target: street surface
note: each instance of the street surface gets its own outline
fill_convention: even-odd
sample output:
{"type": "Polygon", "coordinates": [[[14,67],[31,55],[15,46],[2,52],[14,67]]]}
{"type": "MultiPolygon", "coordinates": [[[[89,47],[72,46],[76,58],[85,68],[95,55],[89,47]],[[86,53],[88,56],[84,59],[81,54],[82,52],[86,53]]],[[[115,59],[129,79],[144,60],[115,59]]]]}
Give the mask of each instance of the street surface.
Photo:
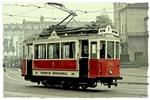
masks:
{"type": "Polygon", "coordinates": [[[47,88],[41,85],[37,85],[36,83],[32,83],[28,81],[25,81],[21,76],[20,69],[18,69],[6,68],[6,72],[4,74],[4,98],[9,97],[31,97],[50,98],[93,98],[110,97],[108,98],[115,97],[138,97],[147,98],[148,96],[148,86],[147,77],[148,79],[147,73],[147,69],[146,67],[142,67],[140,68],[122,68],[121,71],[123,78],[123,80],[120,80],[119,83],[118,87],[112,86],[112,88],[108,88],[107,86],[104,86],[99,83],[97,87],[95,88],[89,88],[86,90],[81,90],[83,89],[77,90],[66,90],[58,88],[47,88]]]}

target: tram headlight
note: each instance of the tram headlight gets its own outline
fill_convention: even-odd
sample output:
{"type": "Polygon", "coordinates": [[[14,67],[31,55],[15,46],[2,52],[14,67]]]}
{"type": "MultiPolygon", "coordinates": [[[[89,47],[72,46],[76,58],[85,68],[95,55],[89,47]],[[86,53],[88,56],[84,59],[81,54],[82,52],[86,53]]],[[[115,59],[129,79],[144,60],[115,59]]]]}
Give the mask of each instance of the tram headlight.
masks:
{"type": "Polygon", "coordinates": [[[111,76],[112,73],[112,70],[111,68],[108,72],[111,76]]]}

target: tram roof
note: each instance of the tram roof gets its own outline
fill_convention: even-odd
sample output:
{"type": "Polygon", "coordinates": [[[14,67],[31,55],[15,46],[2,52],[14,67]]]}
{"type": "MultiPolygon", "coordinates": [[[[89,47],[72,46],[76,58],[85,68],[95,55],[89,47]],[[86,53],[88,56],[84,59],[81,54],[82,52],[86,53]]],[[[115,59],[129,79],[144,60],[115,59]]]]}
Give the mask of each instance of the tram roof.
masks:
{"type": "Polygon", "coordinates": [[[86,35],[82,34],[81,35],[71,36],[62,36],[55,38],[50,38],[52,39],[46,38],[42,39],[44,38],[38,38],[34,40],[26,41],[24,42],[27,43],[37,43],[52,42],[60,42],[67,41],[65,42],[80,40],[88,40],[86,39],[91,40],[104,40],[117,41],[115,40],[120,41],[120,38],[119,37],[108,34],[109,35],[105,35],[99,34],[101,35],[97,34],[90,34],[86,35]]]}
{"type": "Polygon", "coordinates": [[[54,42],[69,41],[83,40],[88,39],[94,39],[99,40],[97,39],[104,40],[113,40],[111,41],[115,40],[113,41],[118,40],[120,40],[119,35],[117,31],[112,29],[111,28],[109,25],[108,27],[97,30],[95,29],[83,29],[77,30],[71,31],[73,30],[65,32],[64,34],[64,31],[62,35],[61,32],[52,31],[54,32],[52,32],[47,36],[34,37],[34,38],[24,41],[26,43],[34,43],[49,42],[54,42]]]}

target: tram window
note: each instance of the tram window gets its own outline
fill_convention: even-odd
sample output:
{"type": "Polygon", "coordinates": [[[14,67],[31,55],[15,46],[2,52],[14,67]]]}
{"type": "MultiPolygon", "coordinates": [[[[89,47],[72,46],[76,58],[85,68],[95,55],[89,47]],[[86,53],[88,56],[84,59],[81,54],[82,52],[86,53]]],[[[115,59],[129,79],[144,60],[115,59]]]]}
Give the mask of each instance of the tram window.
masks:
{"type": "Polygon", "coordinates": [[[82,56],[84,57],[88,57],[88,45],[83,45],[83,51],[82,56]]]}
{"type": "Polygon", "coordinates": [[[114,42],[112,41],[108,41],[107,44],[107,58],[114,58],[114,42]]]}
{"type": "Polygon", "coordinates": [[[119,58],[119,42],[116,42],[116,58],[119,58]]]}
{"type": "Polygon", "coordinates": [[[105,58],[105,48],[106,42],[104,41],[100,41],[100,58],[105,58]]]}
{"type": "Polygon", "coordinates": [[[46,57],[46,44],[39,44],[35,45],[35,59],[45,59],[46,57]]]}
{"type": "Polygon", "coordinates": [[[61,48],[62,49],[61,52],[61,56],[63,59],[68,58],[75,58],[75,42],[64,42],[66,43],[62,43],[61,48]]]}
{"type": "Polygon", "coordinates": [[[82,40],[82,48],[81,46],[82,50],[81,56],[84,57],[88,57],[89,52],[88,47],[89,49],[88,44],[88,40],[82,40]]]}
{"type": "Polygon", "coordinates": [[[50,59],[58,59],[59,57],[59,43],[51,43],[53,44],[48,44],[47,47],[47,58],[50,59]]]}
{"type": "Polygon", "coordinates": [[[97,42],[91,42],[91,58],[97,58],[97,42]]]}
{"type": "Polygon", "coordinates": [[[28,48],[27,53],[28,51],[27,56],[28,58],[32,58],[33,54],[32,56],[32,45],[27,45],[27,50],[28,48]]]}

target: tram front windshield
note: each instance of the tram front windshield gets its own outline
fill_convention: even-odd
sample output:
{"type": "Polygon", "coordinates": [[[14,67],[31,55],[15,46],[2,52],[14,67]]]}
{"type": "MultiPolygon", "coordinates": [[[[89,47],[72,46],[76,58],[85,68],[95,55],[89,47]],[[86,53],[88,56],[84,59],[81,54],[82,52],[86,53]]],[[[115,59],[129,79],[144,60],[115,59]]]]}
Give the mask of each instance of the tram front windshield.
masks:
{"type": "Polygon", "coordinates": [[[105,42],[107,41],[100,41],[100,58],[104,58],[108,59],[111,58],[111,59],[115,58],[119,58],[119,42],[109,41],[105,42]],[[106,44],[107,42],[107,46],[106,44]]]}

